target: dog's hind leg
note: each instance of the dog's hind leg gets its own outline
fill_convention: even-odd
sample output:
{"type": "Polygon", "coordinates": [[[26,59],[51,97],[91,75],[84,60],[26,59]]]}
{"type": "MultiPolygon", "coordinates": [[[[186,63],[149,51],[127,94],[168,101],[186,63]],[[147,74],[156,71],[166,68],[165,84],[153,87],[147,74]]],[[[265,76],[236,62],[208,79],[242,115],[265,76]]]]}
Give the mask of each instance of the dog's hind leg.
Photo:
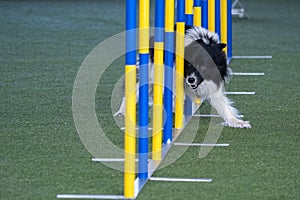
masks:
{"type": "Polygon", "coordinates": [[[122,102],[118,111],[116,113],[115,112],[113,116],[124,116],[125,114],[126,102],[125,104],[126,100],[126,97],[123,97],[122,102]]]}
{"type": "MultiPolygon", "coordinates": [[[[116,113],[115,112],[113,116],[125,116],[126,102],[126,97],[123,97],[122,102],[118,111],[116,113]]],[[[136,94],[136,104],[138,103],[139,97],[139,82],[137,82],[136,85],[136,92],[135,90],[136,94]]]]}

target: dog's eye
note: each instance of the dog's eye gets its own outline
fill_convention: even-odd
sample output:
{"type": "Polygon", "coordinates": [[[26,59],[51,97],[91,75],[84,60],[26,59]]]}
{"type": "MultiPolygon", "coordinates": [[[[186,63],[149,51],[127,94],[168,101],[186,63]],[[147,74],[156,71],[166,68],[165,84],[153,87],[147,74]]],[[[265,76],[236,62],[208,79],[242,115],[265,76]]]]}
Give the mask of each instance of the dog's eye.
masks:
{"type": "Polygon", "coordinates": [[[195,70],[194,66],[190,64],[188,66],[189,72],[194,72],[195,70]]]}

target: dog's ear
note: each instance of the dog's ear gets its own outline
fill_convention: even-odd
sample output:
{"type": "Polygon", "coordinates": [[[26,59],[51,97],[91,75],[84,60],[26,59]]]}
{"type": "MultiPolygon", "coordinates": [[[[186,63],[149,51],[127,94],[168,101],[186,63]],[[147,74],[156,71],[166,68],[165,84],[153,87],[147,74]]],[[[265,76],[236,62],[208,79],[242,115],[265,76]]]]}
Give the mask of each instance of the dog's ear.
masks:
{"type": "Polygon", "coordinates": [[[218,49],[223,50],[227,45],[224,43],[219,43],[217,44],[216,45],[216,46],[218,49]]]}

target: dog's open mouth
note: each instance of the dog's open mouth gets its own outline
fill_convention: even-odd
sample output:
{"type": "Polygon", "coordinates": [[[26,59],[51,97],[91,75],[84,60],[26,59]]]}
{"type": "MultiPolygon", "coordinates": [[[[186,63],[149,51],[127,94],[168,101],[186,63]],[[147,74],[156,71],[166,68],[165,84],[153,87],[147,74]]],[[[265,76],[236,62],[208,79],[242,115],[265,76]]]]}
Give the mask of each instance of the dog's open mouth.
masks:
{"type": "Polygon", "coordinates": [[[193,89],[196,89],[198,86],[198,84],[193,85],[195,84],[189,86],[193,89]]]}

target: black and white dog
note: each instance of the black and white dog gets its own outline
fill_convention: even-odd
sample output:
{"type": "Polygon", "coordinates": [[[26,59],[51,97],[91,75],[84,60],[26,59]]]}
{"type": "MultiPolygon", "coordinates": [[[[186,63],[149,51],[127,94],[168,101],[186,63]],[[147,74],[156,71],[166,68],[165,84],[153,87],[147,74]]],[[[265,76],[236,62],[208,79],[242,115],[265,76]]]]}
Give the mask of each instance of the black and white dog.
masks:
{"type": "Polygon", "coordinates": [[[225,120],[225,124],[231,127],[240,128],[251,128],[249,121],[244,121],[238,118],[238,111],[232,106],[232,102],[224,94],[224,83],[228,80],[230,71],[227,65],[227,60],[225,52],[223,50],[226,46],[226,44],[218,43],[219,38],[217,34],[210,32],[203,28],[199,27],[186,27],[185,44],[185,63],[184,67],[185,87],[185,91],[192,99],[199,98],[204,99],[210,103],[212,107],[216,109],[220,116],[225,120]]]}
{"type": "MultiPolygon", "coordinates": [[[[208,101],[211,105],[225,121],[224,125],[237,128],[251,128],[249,121],[244,121],[238,118],[238,111],[232,106],[232,102],[224,94],[224,84],[228,79],[230,70],[227,65],[227,60],[225,52],[223,50],[227,45],[219,42],[218,35],[200,27],[190,27],[186,26],[185,43],[185,57],[184,66],[185,92],[192,100],[196,101],[197,98],[208,101]]],[[[150,86],[152,88],[153,80],[153,48],[150,52],[149,78],[150,86]]],[[[125,111],[125,97],[124,97],[119,111],[114,114],[116,115],[124,115],[125,111]]],[[[149,93],[153,89],[149,88],[149,93]]],[[[153,45],[151,41],[149,46],[153,45]]],[[[137,82],[137,89],[139,86],[137,82]]]]}

